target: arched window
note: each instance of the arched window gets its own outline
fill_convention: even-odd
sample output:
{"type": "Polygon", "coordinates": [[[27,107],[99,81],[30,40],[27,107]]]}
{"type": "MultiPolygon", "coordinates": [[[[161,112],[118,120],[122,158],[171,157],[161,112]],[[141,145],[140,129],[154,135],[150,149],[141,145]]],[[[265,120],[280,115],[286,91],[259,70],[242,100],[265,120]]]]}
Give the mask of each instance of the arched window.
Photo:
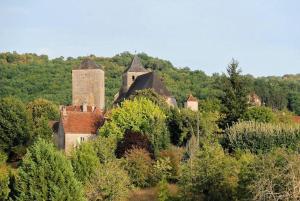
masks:
{"type": "Polygon", "coordinates": [[[132,81],[136,80],[135,79],[135,76],[132,76],[132,81]]]}

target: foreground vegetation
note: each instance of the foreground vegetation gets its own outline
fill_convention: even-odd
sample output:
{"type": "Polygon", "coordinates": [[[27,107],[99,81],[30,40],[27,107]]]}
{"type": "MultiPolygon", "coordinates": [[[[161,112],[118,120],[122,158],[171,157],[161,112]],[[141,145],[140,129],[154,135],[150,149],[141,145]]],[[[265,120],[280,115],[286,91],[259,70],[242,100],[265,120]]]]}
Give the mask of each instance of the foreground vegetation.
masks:
{"type": "MultiPolygon", "coordinates": [[[[300,200],[300,166],[299,143],[300,127],[292,121],[293,114],[298,106],[296,95],[299,91],[297,78],[263,78],[255,79],[248,76],[242,76],[237,61],[233,60],[227,69],[227,75],[215,75],[210,77],[199,71],[193,72],[188,69],[177,70],[168,62],[152,58],[144,54],[140,55],[147,67],[160,71],[169,87],[179,100],[183,100],[186,92],[193,92],[200,100],[200,110],[196,112],[182,108],[169,108],[161,97],[151,90],[140,91],[106,114],[107,121],[99,130],[99,134],[95,140],[82,143],[67,156],[57,149],[53,143],[53,134],[48,122],[59,119],[58,104],[70,102],[70,95],[62,96],[66,89],[59,85],[46,83],[58,79],[75,64],[79,63],[81,58],[63,60],[62,58],[51,60],[44,56],[7,54],[0,58],[5,72],[0,82],[9,84],[1,89],[3,93],[0,102],[0,200],[105,200],[109,201],[130,200],[144,200],[143,196],[151,200],[167,201],[188,200],[229,200],[300,200]],[[247,93],[253,89],[259,94],[259,90],[265,90],[262,97],[266,104],[262,107],[249,106],[247,102],[247,93]],[[42,86],[41,82],[18,86],[50,72],[54,77],[46,76],[44,82],[45,86],[39,89],[32,88],[42,86]],[[33,77],[25,82],[22,77],[28,73],[21,70],[25,65],[33,77]],[[12,74],[22,76],[10,83],[12,74]],[[281,83],[274,88],[270,88],[275,82],[281,83]],[[25,90],[32,90],[32,94],[25,94],[25,90]],[[202,77],[203,83],[199,83],[199,76],[202,77]],[[185,87],[181,86],[180,82],[186,82],[185,87]],[[54,94],[54,85],[59,92],[54,94]],[[56,76],[58,68],[61,74],[56,76]],[[36,70],[41,74],[36,75],[36,70]],[[182,92],[180,87],[185,88],[182,92]]],[[[111,58],[93,58],[99,63],[103,65],[109,75],[108,98],[111,99],[118,86],[117,81],[121,72],[130,61],[132,55],[125,53],[111,58]]]]}

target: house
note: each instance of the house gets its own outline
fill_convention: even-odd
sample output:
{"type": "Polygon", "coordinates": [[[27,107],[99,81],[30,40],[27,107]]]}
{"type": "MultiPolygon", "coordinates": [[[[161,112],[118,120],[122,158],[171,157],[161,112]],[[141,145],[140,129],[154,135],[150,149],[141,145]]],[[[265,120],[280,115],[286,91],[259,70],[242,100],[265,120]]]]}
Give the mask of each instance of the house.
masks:
{"type": "Polygon", "coordinates": [[[184,104],[184,107],[193,111],[198,111],[198,102],[197,98],[195,98],[191,93],[184,104]]]}
{"type": "Polygon", "coordinates": [[[144,68],[138,56],[135,55],[130,66],[125,70],[122,76],[122,85],[119,91],[115,96],[115,98],[114,103],[117,104],[128,98],[136,92],[136,91],[146,89],[153,89],[153,91],[162,96],[170,106],[177,106],[177,104],[176,100],[168,90],[165,86],[162,79],[160,77],[156,72],[149,71],[144,68]]]}
{"type": "Polygon", "coordinates": [[[104,91],[104,71],[96,63],[89,59],[84,59],[78,68],[72,70],[72,105],[68,106],[61,106],[60,113],[60,119],[57,133],[55,139],[57,146],[61,149],[65,150],[66,153],[70,153],[71,150],[82,142],[92,139],[96,137],[98,128],[104,123],[104,91]]]}

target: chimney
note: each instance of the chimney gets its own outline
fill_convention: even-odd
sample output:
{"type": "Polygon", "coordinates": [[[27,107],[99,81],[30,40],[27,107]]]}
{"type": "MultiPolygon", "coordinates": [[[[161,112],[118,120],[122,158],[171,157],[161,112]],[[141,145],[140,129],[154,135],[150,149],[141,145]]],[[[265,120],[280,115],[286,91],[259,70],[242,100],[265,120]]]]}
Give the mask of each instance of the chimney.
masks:
{"type": "Polygon", "coordinates": [[[62,106],[62,111],[63,117],[67,116],[67,113],[66,106],[62,106]]]}
{"type": "Polygon", "coordinates": [[[87,104],[88,103],[84,102],[82,107],[83,109],[82,108],[83,112],[87,112],[87,104]]]}

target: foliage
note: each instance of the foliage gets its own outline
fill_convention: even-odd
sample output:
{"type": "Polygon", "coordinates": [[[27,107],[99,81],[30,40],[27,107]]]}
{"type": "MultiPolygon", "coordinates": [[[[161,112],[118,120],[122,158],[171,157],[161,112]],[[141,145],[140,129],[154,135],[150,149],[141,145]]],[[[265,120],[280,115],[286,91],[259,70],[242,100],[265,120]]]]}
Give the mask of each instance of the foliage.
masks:
{"type": "Polygon", "coordinates": [[[104,163],[115,160],[116,159],[115,155],[116,145],[117,147],[117,142],[115,138],[111,136],[106,137],[98,136],[92,142],[94,149],[99,159],[100,163],[104,163]]]}
{"type": "Polygon", "coordinates": [[[36,100],[32,101],[27,104],[27,108],[32,115],[33,121],[35,122],[42,117],[43,117],[50,120],[58,120],[59,116],[59,113],[58,106],[54,104],[54,103],[50,101],[45,99],[40,98],[38,99],[34,99],[36,100]]]}
{"type": "Polygon", "coordinates": [[[261,152],[265,152],[269,151],[273,148],[280,147],[288,147],[296,150],[299,148],[300,138],[300,125],[286,124],[273,124],[269,123],[249,122],[241,122],[234,125],[226,130],[226,143],[225,147],[229,148],[233,150],[241,149],[246,150],[250,150],[255,153],[261,152]]]}
{"type": "Polygon", "coordinates": [[[94,149],[93,144],[89,142],[86,142],[81,144],[78,148],[74,150],[71,156],[71,161],[72,165],[76,178],[84,184],[91,179],[94,175],[99,165],[99,159],[95,150],[94,149]]]}
{"type": "Polygon", "coordinates": [[[165,148],[169,145],[169,134],[165,124],[166,117],[162,110],[156,105],[149,100],[145,98],[136,98],[132,100],[126,100],[122,103],[121,107],[114,108],[109,116],[109,120],[100,129],[100,136],[115,136],[118,140],[122,139],[126,130],[131,130],[135,132],[139,132],[146,135],[149,139],[155,151],[165,148]]]}
{"type": "Polygon", "coordinates": [[[156,184],[163,179],[170,179],[172,174],[172,169],[171,162],[169,157],[166,157],[164,158],[161,157],[157,159],[153,165],[153,172],[151,178],[151,182],[152,184],[156,184]]]}
{"type": "Polygon", "coordinates": [[[235,60],[233,59],[231,64],[229,64],[227,69],[228,77],[224,77],[222,81],[223,81],[223,85],[221,85],[223,90],[224,94],[222,97],[222,111],[225,115],[225,117],[221,122],[220,124],[223,129],[227,126],[231,126],[233,123],[238,121],[242,116],[245,112],[247,108],[247,94],[248,92],[246,83],[241,75],[241,71],[239,68],[239,63],[235,60]]]}
{"type": "Polygon", "coordinates": [[[170,131],[171,137],[171,142],[175,145],[182,146],[180,145],[185,145],[185,144],[190,137],[197,134],[197,118],[199,118],[198,114],[195,112],[191,110],[187,109],[183,109],[179,110],[177,108],[173,108],[175,109],[172,109],[170,114],[168,117],[168,126],[170,131]]]}
{"type": "Polygon", "coordinates": [[[0,150],[0,165],[4,164],[7,160],[7,154],[4,152],[0,150]]]}
{"type": "Polygon", "coordinates": [[[29,114],[26,109],[25,105],[19,100],[15,98],[11,97],[7,97],[0,100],[0,106],[1,104],[0,111],[0,150],[4,151],[9,155],[10,159],[14,158],[12,149],[16,148],[19,146],[27,146],[30,142],[32,134],[31,130],[32,128],[32,123],[31,118],[29,114]]]}
{"type": "Polygon", "coordinates": [[[150,186],[150,180],[152,176],[153,168],[153,162],[151,158],[149,153],[143,149],[131,149],[126,153],[125,158],[125,169],[128,173],[130,177],[133,184],[138,187],[145,187],[150,186]]]}
{"type": "Polygon", "coordinates": [[[252,121],[268,123],[274,122],[276,117],[271,108],[265,107],[251,107],[247,109],[247,110],[242,117],[243,120],[246,121],[252,121]]]}
{"type": "Polygon", "coordinates": [[[117,157],[119,158],[123,157],[125,153],[134,148],[144,149],[150,153],[152,158],[153,156],[154,158],[154,151],[152,146],[147,136],[143,134],[138,132],[134,132],[130,130],[126,130],[125,133],[124,138],[118,142],[116,153],[117,157]]]}
{"type": "Polygon", "coordinates": [[[5,164],[1,164],[0,162],[0,200],[8,200],[9,195],[10,191],[9,184],[9,172],[8,168],[5,164]]]}
{"type": "Polygon", "coordinates": [[[289,95],[288,102],[288,108],[292,111],[296,113],[298,115],[300,115],[300,93],[292,93],[289,95]]]}
{"type": "Polygon", "coordinates": [[[239,165],[238,161],[234,158],[225,154],[221,146],[217,143],[204,142],[201,149],[197,151],[195,155],[191,157],[187,163],[183,165],[182,174],[179,183],[183,195],[182,200],[202,200],[199,198],[203,198],[205,200],[234,200],[236,196],[236,190],[238,182],[239,165]]]}
{"type": "Polygon", "coordinates": [[[161,201],[168,201],[168,200],[170,196],[170,195],[168,187],[168,183],[166,179],[164,177],[158,184],[158,199],[156,200],[161,201]]]}
{"type": "Polygon", "coordinates": [[[105,163],[101,164],[99,168],[93,178],[87,184],[85,188],[87,199],[93,201],[97,201],[101,200],[106,201],[117,201],[124,200],[128,197],[129,191],[131,187],[130,179],[127,174],[125,170],[120,167],[120,164],[115,161],[114,162],[110,162],[105,163]]]}
{"type": "Polygon", "coordinates": [[[175,179],[175,182],[178,178],[180,174],[180,167],[181,161],[183,157],[184,148],[178,148],[180,147],[171,146],[166,150],[162,150],[159,154],[159,158],[168,158],[170,161],[169,165],[171,166],[170,173],[170,179],[174,181],[175,179]]]}
{"type": "Polygon", "coordinates": [[[299,169],[300,161],[299,154],[289,152],[283,149],[277,149],[265,155],[260,155],[258,159],[250,163],[241,170],[239,177],[240,177],[238,194],[240,200],[256,200],[260,201],[267,200],[299,200],[300,198],[299,186],[300,182],[300,173],[299,169]]]}
{"type": "Polygon", "coordinates": [[[38,140],[29,150],[25,156],[22,164],[19,170],[19,176],[17,182],[17,191],[16,200],[84,200],[82,188],[81,184],[75,178],[70,161],[68,161],[62,153],[56,150],[54,146],[50,144],[43,140],[38,140]]]}
{"type": "Polygon", "coordinates": [[[207,98],[209,99],[201,100],[200,101],[199,106],[199,110],[202,112],[208,113],[211,112],[220,112],[221,110],[221,103],[219,99],[215,98],[207,98]]]}
{"type": "Polygon", "coordinates": [[[53,132],[49,125],[49,120],[43,116],[42,117],[35,120],[35,122],[33,130],[33,140],[40,138],[44,139],[48,141],[52,141],[53,137],[53,132]]]}

